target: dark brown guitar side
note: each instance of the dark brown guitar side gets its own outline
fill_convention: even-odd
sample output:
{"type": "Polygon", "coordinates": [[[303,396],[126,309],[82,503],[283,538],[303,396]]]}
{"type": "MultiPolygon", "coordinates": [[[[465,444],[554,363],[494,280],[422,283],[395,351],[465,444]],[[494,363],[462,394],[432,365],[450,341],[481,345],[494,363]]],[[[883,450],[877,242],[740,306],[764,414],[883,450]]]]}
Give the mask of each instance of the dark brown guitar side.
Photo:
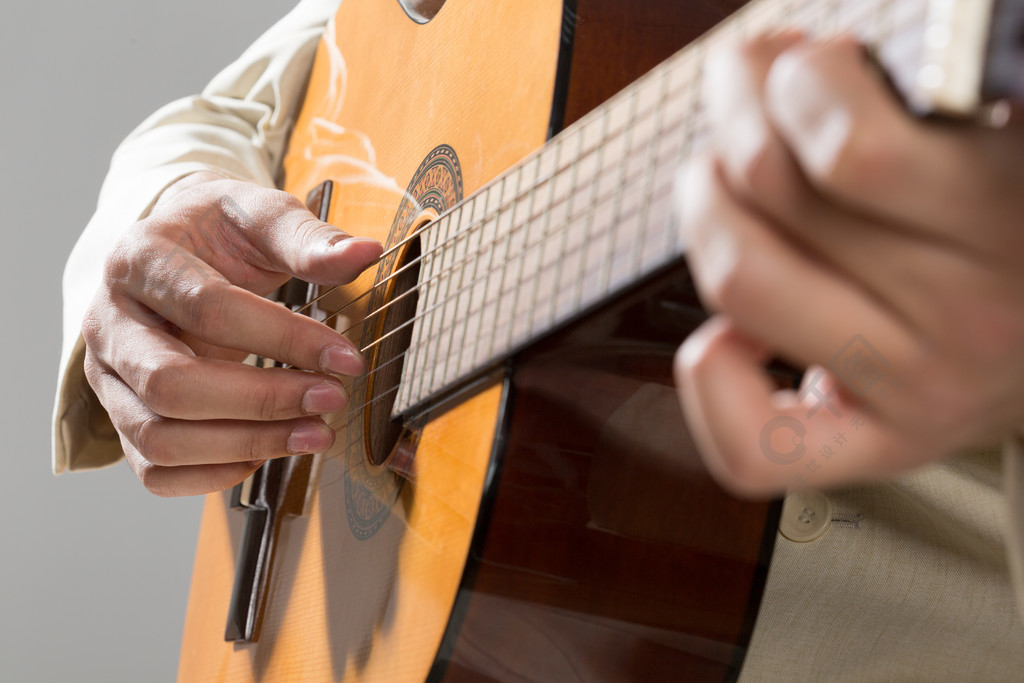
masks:
{"type": "Polygon", "coordinates": [[[738,676],[758,608],[777,529],[779,505],[736,502],[709,479],[686,432],[672,383],[671,360],[680,340],[703,315],[683,268],[668,273],[518,357],[511,372],[505,442],[485,498],[465,577],[435,673],[447,680],[731,680],[738,676]]]}

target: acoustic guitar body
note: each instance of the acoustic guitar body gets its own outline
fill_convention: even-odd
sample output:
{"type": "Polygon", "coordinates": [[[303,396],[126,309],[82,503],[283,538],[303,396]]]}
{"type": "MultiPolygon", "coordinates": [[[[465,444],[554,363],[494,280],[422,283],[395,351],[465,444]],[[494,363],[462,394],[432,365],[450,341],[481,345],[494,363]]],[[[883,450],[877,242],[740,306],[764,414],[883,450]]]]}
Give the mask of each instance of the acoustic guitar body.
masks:
{"type": "MultiPolygon", "coordinates": [[[[231,508],[228,492],[206,497],[179,668],[180,681],[649,680],[729,680],[737,675],[754,621],[775,534],[776,506],[733,501],[709,480],[686,433],[671,379],[674,349],[703,316],[682,264],[673,266],[530,343],[392,421],[390,413],[395,384],[428,381],[400,365],[411,329],[444,338],[445,320],[415,319],[405,292],[419,279],[442,276],[415,270],[419,255],[433,247],[414,238],[417,230],[536,150],[550,137],[725,17],[742,2],[567,0],[447,0],[429,21],[416,12],[436,3],[403,6],[396,0],[344,0],[321,45],[285,163],[285,189],[302,198],[330,180],[329,220],[351,233],[373,236],[393,248],[391,257],[322,303],[336,325],[360,344],[371,364],[366,376],[349,381],[352,406],[332,419],[339,439],[312,469],[311,484],[297,507],[279,515],[252,637],[224,640],[242,544],[243,514],[231,508]]],[[[469,326],[455,344],[469,352],[495,330],[469,326]]]]}

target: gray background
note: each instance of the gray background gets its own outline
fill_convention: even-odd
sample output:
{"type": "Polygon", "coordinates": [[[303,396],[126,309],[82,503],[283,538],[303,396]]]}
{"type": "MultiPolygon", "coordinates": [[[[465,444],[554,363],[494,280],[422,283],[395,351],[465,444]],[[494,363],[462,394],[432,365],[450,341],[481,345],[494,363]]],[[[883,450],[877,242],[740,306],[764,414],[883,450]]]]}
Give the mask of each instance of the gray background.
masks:
{"type": "Polygon", "coordinates": [[[201,500],[160,500],[145,492],[125,465],[85,474],[50,475],[50,421],[60,346],[60,282],[63,264],[79,232],[90,216],[113,148],[143,118],[166,101],[194,92],[293,5],[287,0],[76,0],[52,0],[9,5],[0,26],[2,173],[0,195],[3,219],[2,274],[4,387],[0,394],[3,441],[0,495],[0,681],[166,681],[174,679],[201,500]]]}

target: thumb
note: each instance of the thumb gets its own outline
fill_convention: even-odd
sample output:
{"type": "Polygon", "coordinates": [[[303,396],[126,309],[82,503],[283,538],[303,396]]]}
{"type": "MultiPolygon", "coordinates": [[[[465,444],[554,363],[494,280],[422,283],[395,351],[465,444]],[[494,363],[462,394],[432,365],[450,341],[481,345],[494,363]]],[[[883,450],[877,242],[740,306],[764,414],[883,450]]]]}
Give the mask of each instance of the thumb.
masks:
{"type": "Polygon", "coordinates": [[[319,220],[297,198],[285,192],[258,188],[251,191],[224,196],[220,202],[225,215],[238,228],[260,256],[256,261],[264,269],[283,273],[319,285],[336,285],[352,281],[383,254],[383,247],[379,241],[369,238],[352,236],[337,227],[319,220]]]}

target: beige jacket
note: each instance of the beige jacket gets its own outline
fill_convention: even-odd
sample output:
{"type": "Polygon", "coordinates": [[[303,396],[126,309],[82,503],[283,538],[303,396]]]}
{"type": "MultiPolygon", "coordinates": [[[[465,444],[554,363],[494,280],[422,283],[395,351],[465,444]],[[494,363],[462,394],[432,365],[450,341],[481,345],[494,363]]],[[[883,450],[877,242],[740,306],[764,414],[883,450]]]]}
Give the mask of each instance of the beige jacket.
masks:
{"type": "MultiPolygon", "coordinates": [[[[1024,675],[1024,632],[1011,585],[1024,588],[1021,557],[1024,542],[1024,468],[1019,465],[1024,449],[1011,443],[1004,453],[981,453],[926,468],[893,482],[830,493],[831,510],[822,535],[811,542],[795,542],[779,535],[762,607],[744,669],[743,680],[1013,680],[1024,675]]],[[[64,337],[54,417],[53,472],[103,467],[122,458],[118,437],[83,376],[84,345],[79,334],[83,314],[99,282],[104,255],[132,223],[144,216],[165,187],[184,175],[203,169],[224,172],[269,186],[275,185],[286,140],[300,101],[317,41],[340,0],[304,0],[197,95],[167,105],[141,124],[116,151],[94,215],[71,254],[64,276],[64,337]]]]}

